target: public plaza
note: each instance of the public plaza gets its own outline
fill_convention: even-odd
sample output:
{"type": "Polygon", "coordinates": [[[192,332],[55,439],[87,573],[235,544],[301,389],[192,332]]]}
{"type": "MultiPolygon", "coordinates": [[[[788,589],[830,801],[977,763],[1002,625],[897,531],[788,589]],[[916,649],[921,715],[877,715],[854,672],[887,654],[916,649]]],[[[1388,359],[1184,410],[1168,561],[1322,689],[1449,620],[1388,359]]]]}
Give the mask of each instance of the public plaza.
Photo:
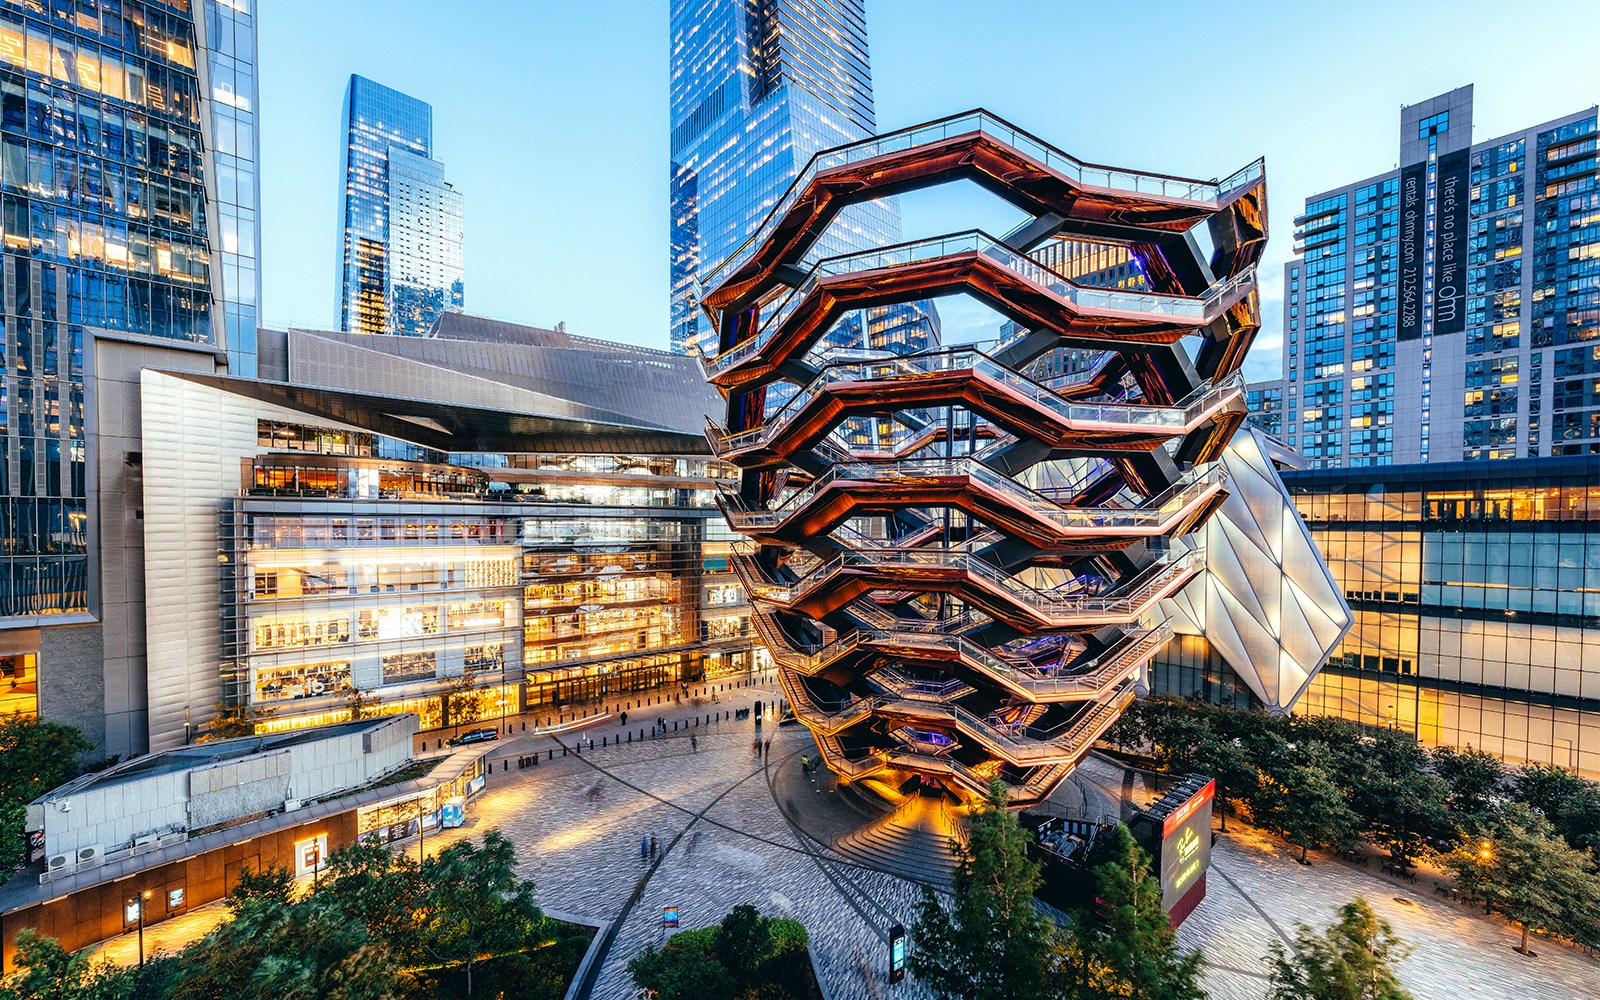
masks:
{"type": "MultiPolygon", "coordinates": [[[[763,726],[771,750],[759,759],[752,751],[754,722],[731,719],[735,710],[782,696],[770,679],[701,702],[639,708],[624,728],[616,715],[557,736],[510,736],[493,747],[494,775],[467,826],[426,836],[428,854],[496,827],[516,843],[520,875],[534,880],[541,907],[617,927],[589,995],[600,1000],[626,1000],[636,992],[625,965],[640,949],[663,942],[662,909],[677,906],[684,927],[712,925],[741,902],[805,923],[824,993],[834,1000],[866,1000],[887,995],[888,929],[913,922],[922,882],[866,864],[859,846],[842,853],[804,831],[861,829],[872,822],[843,803],[828,771],[801,774],[800,757],[816,758],[816,746],[803,726],[763,726]],[[669,729],[661,738],[637,738],[661,717],[669,729]],[[641,858],[640,838],[654,835],[658,856],[641,858]],[[518,759],[539,752],[539,766],[518,768],[518,759]],[[634,741],[599,747],[631,732],[634,741]],[[713,712],[730,719],[707,723],[713,712]]],[[[1533,960],[1514,953],[1515,931],[1505,922],[1434,894],[1427,880],[1410,885],[1331,857],[1314,855],[1311,867],[1300,867],[1288,845],[1235,823],[1215,843],[1207,897],[1179,929],[1180,944],[1206,953],[1205,987],[1216,1000],[1251,1000],[1265,994],[1269,942],[1290,940],[1297,920],[1321,926],[1338,906],[1360,894],[1416,950],[1398,968],[1417,1000],[1450,1000],[1472,996],[1559,1000],[1590,995],[1600,975],[1600,962],[1554,942],[1541,942],[1533,960]]],[[[1093,756],[1052,799],[1068,809],[1116,812],[1125,774],[1107,759],[1093,756]]],[[[220,902],[144,931],[147,953],[176,950],[209,930],[224,914],[220,902]]],[[[129,965],[138,959],[136,934],[107,941],[97,953],[129,965]]],[[[903,997],[926,995],[909,979],[891,988],[903,997]]],[[[418,850],[415,837],[395,849],[418,850]]]]}

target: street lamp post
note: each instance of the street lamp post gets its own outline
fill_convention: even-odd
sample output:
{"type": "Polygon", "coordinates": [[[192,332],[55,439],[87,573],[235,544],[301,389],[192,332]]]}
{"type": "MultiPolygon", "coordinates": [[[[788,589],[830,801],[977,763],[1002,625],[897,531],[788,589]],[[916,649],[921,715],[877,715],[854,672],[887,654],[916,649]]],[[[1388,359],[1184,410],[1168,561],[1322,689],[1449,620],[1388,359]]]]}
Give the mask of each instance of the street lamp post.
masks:
{"type": "Polygon", "coordinates": [[[143,913],[145,902],[151,895],[150,890],[144,890],[140,896],[130,897],[128,901],[129,906],[135,908],[137,924],[138,952],[138,964],[141,969],[145,963],[145,955],[143,931],[143,913]]]}

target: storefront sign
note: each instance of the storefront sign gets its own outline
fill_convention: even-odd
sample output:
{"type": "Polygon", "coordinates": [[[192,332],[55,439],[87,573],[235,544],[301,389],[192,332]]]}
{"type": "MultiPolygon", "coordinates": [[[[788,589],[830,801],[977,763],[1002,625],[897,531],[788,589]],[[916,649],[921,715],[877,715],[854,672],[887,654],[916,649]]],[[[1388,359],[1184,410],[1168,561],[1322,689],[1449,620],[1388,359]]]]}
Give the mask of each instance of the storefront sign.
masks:
{"type": "Polygon", "coordinates": [[[1398,341],[1419,340],[1422,333],[1423,250],[1425,245],[1425,199],[1426,165],[1419,163],[1402,168],[1400,181],[1398,275],[1398,341]]]}
{"type": "Polygon", "coordinates": [[[1465,329],[1465,307],[1469,179],[1470,173],[1469,150],[1462,150],[1439,157],[1433,268],[1433,332],[1437,335],[1460,333],[1465,329]]]}

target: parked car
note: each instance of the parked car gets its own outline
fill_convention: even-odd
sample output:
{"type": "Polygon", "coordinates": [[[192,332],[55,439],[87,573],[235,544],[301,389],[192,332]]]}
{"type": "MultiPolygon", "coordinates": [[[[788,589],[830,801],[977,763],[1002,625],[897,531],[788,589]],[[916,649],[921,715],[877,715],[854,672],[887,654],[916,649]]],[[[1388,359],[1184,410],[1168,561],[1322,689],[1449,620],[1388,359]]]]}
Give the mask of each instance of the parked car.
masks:
{"type": "Polygon", "coordinates": [[[473,744],[478,742],[493,741],[498,739],[500,734],[497,728],[487,727],[468,731],[449,741],[449,745],[455,747],[473,744]]]}

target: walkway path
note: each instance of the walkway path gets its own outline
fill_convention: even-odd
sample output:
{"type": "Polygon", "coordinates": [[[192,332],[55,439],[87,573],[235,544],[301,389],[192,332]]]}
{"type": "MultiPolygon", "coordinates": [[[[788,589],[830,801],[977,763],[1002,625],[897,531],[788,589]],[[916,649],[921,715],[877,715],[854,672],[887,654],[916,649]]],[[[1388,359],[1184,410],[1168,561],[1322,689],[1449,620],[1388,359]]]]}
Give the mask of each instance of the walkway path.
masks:
{"type": "MultiPolygon", "coordinates": [[[[647,725],[659,714],[680,723],[677,735],[639,742],[637,714],[630,719],[636,742],[597,747],[624,731],[614,718],[583,731],[585,752],[563,757],[555,738],[518,735],[496,747],[496,757],[557,749],[555,759],[525,770],[497,770],[466,828],[427,837],[428,851],[497,826],[517,845],[522,876],[535,880],[539,901],[553,909],[621,922],[592,994],[601,1000],[624,1000],[634,992],[624,966],[639,949],[662,942],[662,907],[677,906],[684,928],[716,923],[739,902],[801,920],[811,931],[813,951],[829,1000],[872,1000],[892,994],[886,984],[887,932],[894,923],[913,924],[920,886],[837,855],[796,831],[778,803],[795,799],[793,776],[800,754],[816,752],[803,728],[765,726],[773,745],[765,761],[752,754],[753,725],[748,721],[707,724],[704,716],[777,696],[774,688],[753,688],[698,710],[663,706],[641,712],[647,725]],[[653,833],[663,854],[655,868],[640,856],[639,838],[653,833]],[[648,872],[635,906],[624,905],[648,872]],[[698,715],[700,727],[681,728],[698,715]]],[[[1304,868],[1276,841],[1247,832],[1231,832],[1218,839],[1207,898],[1179,932],[1184,946],[1203,948],[1210,964],[1204,981],[1216,1000],[1257,1000],[1264,995],[1267,943],[1293,931],[1296,919],[1323,926],[1341,903],[1362,894],[1417,950],[1401,967],[1401,976],[1419,1000],[1477,997],[1511,1000],[1600,999],[1600,964],[1548,943],[1533,960],[1514,953],[1515,936],[1505,924],[1373,873],[1327,859],[1304,868]]],[[[1075,810],[1103,810],[1125,784],[1119,767],[1092,760],[1064,795],[1075,810]]],[[[927,993],[909,981],[892,988],[893,997],[920,1000],[927,993]]],[[[814,796],[836,796],[831,780],[805,781],[814,796]]],[[[131,936],[123,936],[107,952],[127,956],[131,936]]],[[[572,745],[577,733],[558,737],[572,745]]]]}

